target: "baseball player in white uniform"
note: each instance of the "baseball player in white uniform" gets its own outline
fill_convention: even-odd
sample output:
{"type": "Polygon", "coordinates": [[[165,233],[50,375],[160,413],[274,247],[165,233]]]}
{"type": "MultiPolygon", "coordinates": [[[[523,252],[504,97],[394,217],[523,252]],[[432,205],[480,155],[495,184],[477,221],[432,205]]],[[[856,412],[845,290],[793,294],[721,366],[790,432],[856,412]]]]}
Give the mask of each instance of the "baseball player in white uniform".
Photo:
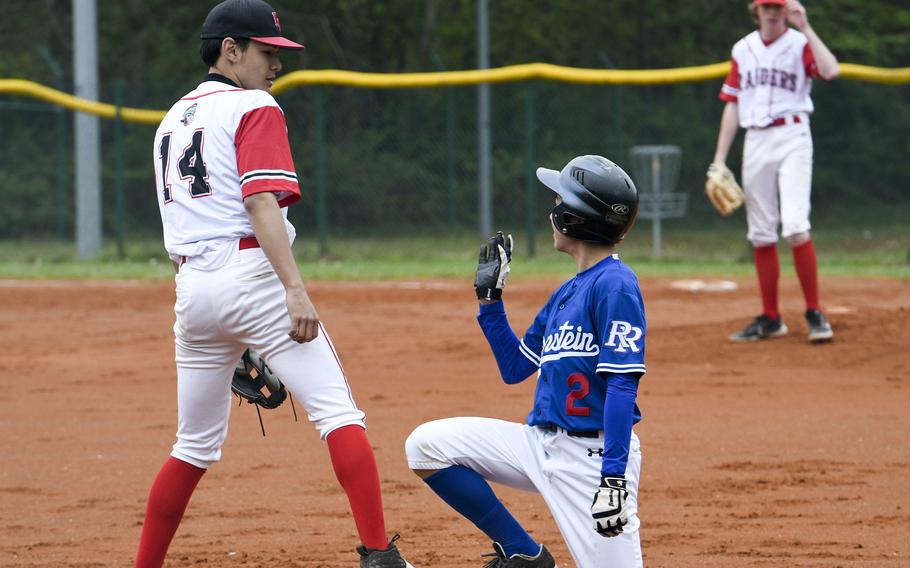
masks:
{"type": "Polygon", "coordinates": [[[282,36],[277,12],[261,0],[226,0],[213,8],[202,26],[200,54],[210,71],[198,87],[173,104],[156,132],[153,149],[157,191],[166,250],[178,271],[176,277],[175,332],[178,410],[177,442],[152,485],[135,566],[144,568],[162,566],[168,548],[195,487],[208,467],[220,460],[231,407],[231,378],[240,355],[250,346],[257,350],[303,406],[328,446],[335,474],[348,496],[361,545],[357,546],[361,568],[410,568],[385,530],[378,474],[374,454],[365,432],[364,413],[356,406],[339,359],[301,280],[291,249],[296,231],[287,220],[287,206],[300,199],[300,190],[290,150],[283,111],[268,91],[280,70],[279,49],[300,49],[304,47],[282,36]]]}
{"type": "Polygon", "coordinates": [[[784,336],[789,330],[780,315],[778,301],[779,261],[777,252],[778,230],[790,245],[796,271],[805,300],[808,337],[811,342],[824,342],[833,339],[833,331],[821,309],[819,299],[816,255],[810,233],[810,201],[813,149],[809,118],[813,110],[810,94],[813,77],[833,80],[840,73],[837,60],[809,24],[805,8],[798,0],[755,0],[749,7],[759,28],[737,42],[732,49],[732,65],[719,96],[725,103],[713,163],[724,164],[739,126],[745,128],[742,177],[748,224],[747,238],[752,243],[762,302],[762,313],[743,329],[730,337],[731,341],[742,342],[784,336]]]}

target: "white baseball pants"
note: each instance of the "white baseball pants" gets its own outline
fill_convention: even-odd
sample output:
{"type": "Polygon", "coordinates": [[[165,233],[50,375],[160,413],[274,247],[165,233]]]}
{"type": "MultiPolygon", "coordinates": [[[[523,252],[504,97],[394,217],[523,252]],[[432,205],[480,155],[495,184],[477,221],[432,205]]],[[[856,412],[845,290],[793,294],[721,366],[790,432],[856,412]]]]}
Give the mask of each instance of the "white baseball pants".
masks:
{"type": "Polygon", "coordinates": [[[800,123],[792,122],[779,126],[761,129],[748,129],[745,136],[743,155],[743,188],[745,193],[748,228],[747,239],[756,246],[772,245],[778,241],[778,227],[783,238],[810,231],[811,226],[809,222],[813,156],[813,143],[807,114],[800,114],[800,123]]]}
{"type": "Polygon", "coordinates": [[[578,568],[642,568],[643,560],[641,551],[637,502],[641,463],[641,450],[638,438],[633,431],[627,468],[629,524],[618,537],[606,538],[595,532],[591,509],[595,492],[600,482],[601,457],[597,450],[603,448],[603,438],[573,438],[562,432],[550,432],[536,427],[489,418],[458,417],[428,422],[416,428],[406,441],[406,453],[410,468],[414,470],[431,470],[460,465],[473,470],[488,480],[521,490],[536,492],[542,495],[561,532],[578,568]]]}
{"type": "Polygon", "coordinates": [[[298,344],[287,336],[290,324],[285,301],[285,291],[261,248],[235,251],[225,266],[216,270],[194,269],[192,257],[182,266],[176,277],[175,332],[178,400],[178,421],[177,438],[171,456],[203,469],[221,459],[221,449],[227,435],[232,397],[230,387],[234,369],[246,347],[252,347],[257,350],[303,408],[324,439],[333,429],[352,424],[364,425],[364,413],[357,408],[333,345],[323,326],[317,338],[308,343],[298,344]]]}

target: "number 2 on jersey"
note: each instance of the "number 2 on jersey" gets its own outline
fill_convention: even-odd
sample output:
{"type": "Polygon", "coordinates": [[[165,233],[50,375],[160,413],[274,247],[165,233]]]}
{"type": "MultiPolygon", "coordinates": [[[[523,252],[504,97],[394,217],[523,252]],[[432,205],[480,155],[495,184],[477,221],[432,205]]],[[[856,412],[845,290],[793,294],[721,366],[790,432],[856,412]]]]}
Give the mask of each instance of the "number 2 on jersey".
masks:
{"type": "Polygon", "coordinates": [[[568,377],[567,382],[570,389],[569,393],[566,399],[566,414],[569,416],[590,416],[590,408],[577,406],[575,405],[576,401],[584,398],[590,393],[590,384],[587,376],[582,373],[573,373],[568,377]],[[575,389],[575,385],[580,385],[580,388],[575,389]]]}
{"type": "MultiPolygon", "coordinates": [[[[204,129],[198,129],[193,133],[191,143],[184,149],[183,154],[176,165],[182,181],[189,180],[189,187],[190,193],[193,198],[206,196],[211,194],[211,188],[207,180],[207,172],[202,153],[204,138],[204,129]]],[[[172,192],[171,185],[168,181],[168,175],[170,160],[170,152],[171,132],[163,136],[158,150],[161,169],[162,190],[165,204],[172,201],[172,192]]]]}

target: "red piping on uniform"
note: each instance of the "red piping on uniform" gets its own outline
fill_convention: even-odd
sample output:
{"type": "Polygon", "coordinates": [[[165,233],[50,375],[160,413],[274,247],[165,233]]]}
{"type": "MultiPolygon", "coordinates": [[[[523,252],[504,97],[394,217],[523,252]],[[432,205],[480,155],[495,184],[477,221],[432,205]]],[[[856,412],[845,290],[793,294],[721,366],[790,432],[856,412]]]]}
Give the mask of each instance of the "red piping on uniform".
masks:
{"type": "Polygon", "coordinates": [[[321,330],[332,353],[342,373],[343,379],[344,380],[351,403],[356,407],[356,403],[353,399],[353,394],[350,388],[350,385],[348,381],[342,365],[336,352],[333,344],[329,338],[321,321],[317,324],[321,330]]]}
{"type": "Polygon", "coordinates": [[[223,89],[225,90],[220,90],[207,93],[194,97],[187,97],[180,99],[181,101],[196,100],[200,98],[214,94],[226,92],[241,91],[245,89],[223,89]]]}

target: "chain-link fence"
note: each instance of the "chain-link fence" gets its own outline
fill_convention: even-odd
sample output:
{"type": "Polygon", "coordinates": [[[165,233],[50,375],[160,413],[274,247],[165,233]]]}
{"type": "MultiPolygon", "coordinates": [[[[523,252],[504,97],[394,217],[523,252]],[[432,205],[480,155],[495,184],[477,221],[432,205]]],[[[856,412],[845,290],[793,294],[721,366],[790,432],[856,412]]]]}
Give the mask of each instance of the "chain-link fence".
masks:
{"type": "MultiPolygon", "coordinates": [[[[332,86],[312,86],[283,93],[277,98],[285,111],[304,196],[289,214],[303,235],[403,235],[426,231],[476,232],[478,225],[476,87],[375,90],[332,86]]],[[[579,85],[540,81],[492,85],[493,213],[495,225],[516,231],[546,230],[549,195],[530,177],[536,165],[559,168],[577,154],[598,152],[631,169],[629,149],[640,144],[674,144],[683,150],[677,191],[690,193],[688,216],[673,223],[698,229],[713,213],[702,193],[704,172],[714,150],[722,104],[717,98],[718,82],[643,87],[579,85]]],[[[910,154],[910,88],[844,80],[815,86],[816,112],[812,120],[815,145],[813,216],[817,223],[839,223],[849,217],[851,226],[895,220],[910,206],[910,161],[903,158],[910,154]]],[[[74,239],[72,112],[21,98],[0,97],[0,195],[3,199],[0,239],[53,238],[74,239]]],[[[103,121],[103,232],[107,239],[146,239],[160,235],[160,220],[155,199],[152,159],[153,126],[103,121]]],[[[119,87],[125,106],[163,109],[194,85],[191,80],[182,85],[103,85],[102,99],[112,102],[119,87]]],[[[728,164],[738,172],[741,133],[728,164]]]]}

